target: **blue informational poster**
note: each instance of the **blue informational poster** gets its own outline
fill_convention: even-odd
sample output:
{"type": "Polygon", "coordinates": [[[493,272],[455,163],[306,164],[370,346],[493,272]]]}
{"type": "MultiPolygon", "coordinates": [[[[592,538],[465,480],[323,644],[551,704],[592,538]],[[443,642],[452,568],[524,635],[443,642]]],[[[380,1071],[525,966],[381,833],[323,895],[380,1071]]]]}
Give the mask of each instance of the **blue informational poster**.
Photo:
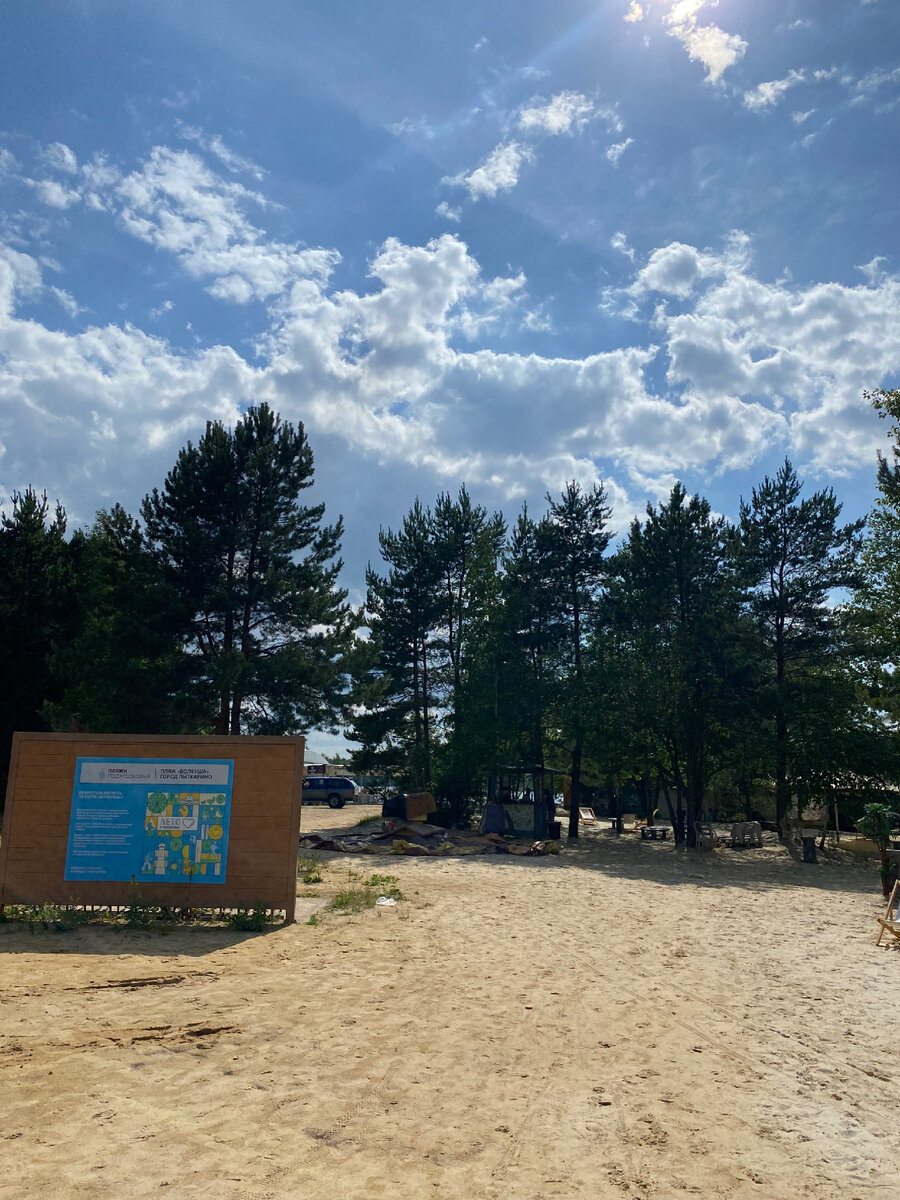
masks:
{"type": "Polygon", "coordinates": [[[106,758],[77,758],[65,868],[66,881],[120,881],[217,884],[225,883],[233,776],[233,760],[106,758]]]}

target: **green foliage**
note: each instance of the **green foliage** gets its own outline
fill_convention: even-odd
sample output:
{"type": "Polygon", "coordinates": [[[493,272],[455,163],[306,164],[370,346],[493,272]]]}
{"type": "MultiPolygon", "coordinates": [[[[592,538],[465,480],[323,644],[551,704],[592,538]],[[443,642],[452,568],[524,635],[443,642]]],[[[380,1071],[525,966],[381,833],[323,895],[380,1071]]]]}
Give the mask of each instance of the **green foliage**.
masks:
{"type": "Polygon", "coordinates": [[[377,890],[379,894],[399,901],[406,899],[398,886],[398,876],[373,873],[368,880],[363,881],[363,887],[377,890]]]}
{"type": "Polygon", "coordinates": [[[215,733],[281,733],[337,724],[348,700],[348,678],[356,648],[354,634],[359,622],[337,583],[342,523],[323,525],[324,505],[300,505],[299,494],[312,485],[313,459],[302,425],[285,424],[267,405],[249,409],[233,430],[211,421],[197,446],[190,443],[182,450],[161,491],[154,489],[144,500],[142,510],[148,542],[164,569],[166,580],[187,614],[194,692],[206,699],[209,723],[215,733]]]}
{"type": "Polygon", "coordinates": [[[898,814],[889,808],[885,803],[873,802],[865,806],[863,815],[856,823],[858,832],[876,843],[883,864],[886,860],[886,851],[890,843],[891,831],[898,818],[898,814]]]}
{"type": "Polygon", "coordinates": [[[251,906],[241,906],[226,914],[226,924],[230,929],[240,932],[261,932],[265,930],[270,920],[267,907],[261,903],[251,906]]]}
{"type": "Polygon", "coordinates": [[[191,692],[190,665],[183,652],[188,632],[188,614],[165,578],[161,563],[152,555],[139,526],[118,504],[109,511],[99,511],[92,529],[80,542],[78,582],[75,599],[76,634],[68,645],[55,650],[51,666],[62,689],[61,702],[47,704],[46,711],[55,728],[67,729],[73,722],[94,732],[174,733],[199,731],[203,717],[202,700],[191,692]]]}
{"type": "Polygon", "coordinates": [[[858,661],[864,675],[864,685],[872,705],[896,733],[900,727],[900,389],[889,391],[880,389],[865,395],[875,406],[881,418],[890,421],[889,435],[893,442],[890,457],[879,454],[877,466],[878,497],[869,518],[867,535],[863,547],[863,572],[860,585],[854,597],[853,614],[859,634],[858,661]]]}
{"type": "Polygon", "coordinates": [[[739,542],[741,567],[752,590],[749,608],[756,621],[771,665],[765,700],[767,715],[774,725],[774,770],[776,790],[776,821],[780,824],[788,813],[794,779],[799,775],[793,753],[796,742],[794,730],[810,691],[816,689],[818,676],[839,651],[842,637],[841,615],[827,604],[834,589],[855,587],[859,581],[858,557],[863,520],[838,526],[841,507],[830,488],[800,500],[802,484],[788,459],[773,478],[766,477],[760,486],[753,489],[750,503],[741,503],[739,542]]]}
{"type": "Polygon", "coordinates": [[[377,683],[371,690],[365,710],[355,716],[353,738],[363,745],[354,757],[354,764],[361,769],[383,771],[394,776],[402,787],[415,791],[426,789],[432,780],[431,745],[434,721],[433,651],[428,642],[437,621],[439,568],[431,541],[431,514],[416,500],[398,532],[381,530],[378,543],[388,572],[381,576],[370,565],[367,571],[367,620],[380,655],[375,671],[377,683]]]}
{"type": "Polygon", "coordinates": [[[346,915],[358,913],[374,906],[376,901],[376,895],[370,887],[363,886],[349,888],[333,896],[327,905],[329,909],[346,915]]]}
{"type": "Polygon", "coordinates": [[[13,492],[11,514],[0,514],[0,726],[0,807],[5,799],[7,767],[13,731],[40,731],[49,728],[44,713],[46,701],[60,701],[61,689],[49,666],[54,651],[69,644],[75,632],[75,610],[73,602],[81,539],[66,542],[66,513],[58,503],[52,513],[46,496],[29,487],[23,493],[13,492]]]}
{"type": "Polygon", "coordinates": [[[612,536],[607,524],[611,511],[602,485],[583,491],[578,483],[570,482],[556,501],[548,493],[549,512],[538,533],[543,562],[556,604],[548,616],[559,631],[560,660],[556,664],[558,686],[555,690],[557,717],[562,735],[571,745],[570,770],[572,802],[569,825],[569,838],[578,838],[578,807],[581,800],[582,757],[589,719],[584,654],[606,574],[605,553],[612,536]]]}
{"type": "MultiPolygon", "coordinates": [[[[147,928],[163,917],[163,910],[158,906],[145,900],[133,884],[131,890],[129,900],[124,910],[125,924],[127,928],[147,928]]],[[[164,916],[168,917],[167,911],[164,916]]]]}
{"type": "Polygon", "coordinates": [[[753,682],[752,657],[746,644],[747,632],[740,620],[741,593],[733,566],[731,532],[723,519],[714,517],[706,500],[688,496],[680,483],[657,509],[648,506],[645,522],[635,521],[613,565],[609,611],[609,654],[619,687],[613,706],[632,735],[632,770],[648,776],[651,768],[675,794],[671,814],[677,840],[694,844],[694,822],[699,818],[712,768],[725,750],[727,726],[742,712],[743,688],[753,682]]]}
{"type": "Polygon", "coordinates": [[[320,865],[316,860],[304,857],[298,858],[298,874],[304,884],[309,885],[322,882],[323,878],[320,871],[320,865]]]}
{"type": "Polygon", "coordinates": [[[60,932],[70,932],[87,923],[88,914],[80,910],[65,907],[45,902],[41,904],[18,906],[9,906],[6,919],[26,922],[32,935],[39,928],[45,931],[60,932]]]}

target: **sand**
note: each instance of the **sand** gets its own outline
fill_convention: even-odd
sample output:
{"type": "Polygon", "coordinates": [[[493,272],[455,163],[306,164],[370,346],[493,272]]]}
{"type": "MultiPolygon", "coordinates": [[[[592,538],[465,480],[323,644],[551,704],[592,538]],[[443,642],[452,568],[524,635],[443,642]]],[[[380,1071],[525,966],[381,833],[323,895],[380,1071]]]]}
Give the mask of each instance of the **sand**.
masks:
{"type": "MultiPolygon", "coordinates": [[[[349,872],[390,872],[408,899],[397,906],[251,935],[193,928],[169,934],[91,928],[55,935],[0,925],[0,1196],[5,1200],[164,1196],[216,1200],[331,1200],[595,1197],[894,1198],[900,1164],[895,1049],[900,946],[874,947],[880,903],[874,869],[839,863],[803,866],[778,849],[681,854],[670,845],[592,831],[558,858],[352,858],[319,852],[326,880],[309,890],[328,896],[346,886],[349,872]]],[[[362,815],[357,810],[306,809],[303,830],[350,825],[362,815]]]]}

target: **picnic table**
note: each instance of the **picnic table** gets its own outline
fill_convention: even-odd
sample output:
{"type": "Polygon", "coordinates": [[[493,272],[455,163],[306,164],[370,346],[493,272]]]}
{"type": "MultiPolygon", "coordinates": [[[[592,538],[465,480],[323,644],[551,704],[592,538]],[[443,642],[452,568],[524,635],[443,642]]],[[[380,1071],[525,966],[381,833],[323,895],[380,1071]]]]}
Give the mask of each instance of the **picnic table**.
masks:
{"type": "Polygon", "coordinates": [[[671,827],[663,825],[645,825],[640,827],[641,840],[666,840],[671,827]]]}

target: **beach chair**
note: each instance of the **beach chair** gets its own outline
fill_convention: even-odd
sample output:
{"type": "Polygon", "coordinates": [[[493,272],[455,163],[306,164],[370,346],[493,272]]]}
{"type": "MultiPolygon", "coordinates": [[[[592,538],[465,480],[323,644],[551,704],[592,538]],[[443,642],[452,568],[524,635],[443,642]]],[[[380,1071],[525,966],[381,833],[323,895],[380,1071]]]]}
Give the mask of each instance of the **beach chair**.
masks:
{"type": "Polygon", "coordinates": [[[579,821],[585,824],[599,825],[599,822],[592,808],[586,807],[578,807],[579,821]]]}
{"type": "Polygon", "coordinates": [[[717,837],[711,825],[705,822],[695,822],[696,844],[696,849],[706,851],[713,850],[717,844],[717,837]]]}
{"type": "Polygon", "coordinates": [[[732,848],[743,848],[747,845],[746,836],[746,822],[736,822],[732,824],[731,835],[731,844],[732,848]]]}
{"type": "Polygon", "coordinates": [[[744,822],[744,845],[758,848],[762,848],[762,828],[760,822],[755,821],[744,822]]]}
{"type": "Polygon", "coordinates": [[[900,940],[900,879],[893,886],[884,917],[877,918],[881,928],[875,946],[879,945],[885,932],[891,933],[896,939],[900,940]]]}

